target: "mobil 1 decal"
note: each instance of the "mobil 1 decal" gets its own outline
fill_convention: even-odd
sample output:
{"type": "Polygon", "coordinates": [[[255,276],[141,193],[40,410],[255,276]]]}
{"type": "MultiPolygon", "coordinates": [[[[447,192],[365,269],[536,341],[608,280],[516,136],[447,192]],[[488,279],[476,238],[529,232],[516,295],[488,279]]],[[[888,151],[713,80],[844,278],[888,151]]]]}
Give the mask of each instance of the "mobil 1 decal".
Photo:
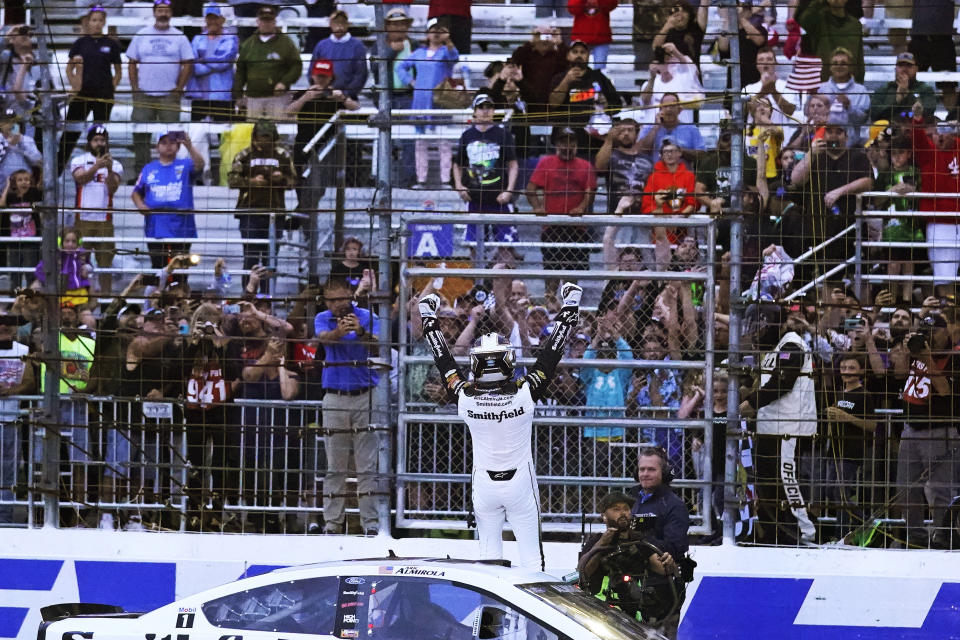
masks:
{"type": "Polygon", "coordinates": [[[368,602],[370,585],[361,577],[350,576],[341,578],[337,606],[338,607],[335,620],[334,636],[338,638],[359,638],[362,630],[366,628],[367,623],[366,604],[368,602]]]}
{"type": "Polygon", "coordinates": [[[178,613],[176,621],[176,628],[193,628],[196,614],[194,613],[180,612],[182,613],[178,613]]]}

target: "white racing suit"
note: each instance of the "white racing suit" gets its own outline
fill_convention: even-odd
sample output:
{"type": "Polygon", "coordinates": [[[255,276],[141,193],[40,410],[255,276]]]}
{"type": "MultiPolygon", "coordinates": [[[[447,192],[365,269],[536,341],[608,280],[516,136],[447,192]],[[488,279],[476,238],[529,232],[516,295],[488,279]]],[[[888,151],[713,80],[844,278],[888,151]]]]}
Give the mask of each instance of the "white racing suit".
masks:
{"type": "Polygon", "coordinates": [[[480,545],[480,559],[503,559],[502,531],[505,520],[510,523],[519,546],[520,565],[539,570],[545,569],[541,539],[539,493],[533,466],[532,444],[535,403],[546,388],[564,351],[564,343],[577,326],[578,310],[576,306],[564,306],[556,318],[557,322],[551,336],[543,342],[540,356],[528,374],[520,379],[480,386],[467,382],[449,351],[435,318],[424,318],[424,332],[451,397],[457,404],[458,415],[463,418],[470,431],[473,451],[472,498],[480,545]]]}

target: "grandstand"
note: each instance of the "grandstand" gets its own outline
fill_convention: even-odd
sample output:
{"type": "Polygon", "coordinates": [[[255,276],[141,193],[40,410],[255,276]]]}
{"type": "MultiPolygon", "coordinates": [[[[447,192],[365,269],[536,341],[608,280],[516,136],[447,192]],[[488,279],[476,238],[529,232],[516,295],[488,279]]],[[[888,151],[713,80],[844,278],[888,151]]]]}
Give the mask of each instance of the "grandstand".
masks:
{"type": "MultiPolygon", "coordinates": [[[[602,81],[565,80],[579,27],[570,14],[544,19],[527,3],[473,3],[471,44],[438,78],[460,88],[441,92],[431,79],[447,44],[432,48],[427,4],[402,5],[410,20],[378,21],[393,5],[339,3],[364,53],[348,60],[315,55],[310,43],[326,42],[334,21],[297,2],[278,5],[277,30],[296,50],[302,70],[290,85],[256,96],[255,82],[228,85],[208,120],[191,119],[205,89],[166,85],[143,97],[171,64],[197,77],[211,15],[221,17],[222,38],[262,28],[261,19],[227,3],[182,16],[176,2],[170,23],[194,39],[191,56],[140,63],[137,92],[128,70],[139,32],[155,23],[155,4],[129,1],[107,9],[102,41],[115,42],[123,74],[110,97],[89,97],[90,103],[109,103],[109,154],[123,170],[105,171],[110,227],[83,205],[84,166],[56,158],[58,141],[80,134],[71,158],[82,158],[93,118],[68,116],[68,101],[84,98],[75,44],[101,9],[63,0],[27,0],[23,16],[5,6],[7,49],[0,63],[4,116],[0,178],[22,169],[38,192],[4,192],[0,299],[15,348],[3,353],[0,525],[303,534],[324,532],[465,535],[472,465],[468,431],[450,406],[421,334],[415,301],[425,292],[441,293],[451,346],[461,362],[481,327],[509,336],[522,366],[531,366],[557,312],[556,281],[575,278],[585,289],[581,327],[535,420],[534,452],[546,535],[574,541],[611,487],[632,488],[638,447],[654,443],[666,449],[697,540],[774,546],[820,545],[957,548],[960,542],[958,415],[960,320],[956,304],[956,191],[937,190],[957,181],[939,160],[956,151],[956,35],[913,32],[924,11],[942,11],[941,3],[915,2],[912,20],[872,3],[865,18],[842,14],[859,34],[836,38],[821,61],[820,28],[796,30],[824,1],[740,8],[763,44],[733,41],[726,3],[702,3],[684,27],[671,30],[668,3],[655,33],[641,31],[651,3],[621,3],[608,16],[612,35],[602,81]],[[765,412],[788,388],[755,392],[763,363],[783,345],[751,343],[758,320],[803,339],[814,418],[765,412]],[[322,285],[338,278],[357,290],[357,306],[378,313],[366,329],[377,338],[365,358],[327,359],[315,317],[327,307],[322,285]],[[323,406],[336,370],[363,369],[368,401],[364,428],[374,443],[363,461],[332,460],[333,412],[323,406]],[[491,168],[458,143],[478,119],[471,99],[487,92],[516,145],[491,168]],[[192,143],[176,146],[191,204],[151,200],[150,168],[168,132],[183,132],[192,143]],[[566,126],[594,180],[592,189],[553,191],[538,165],[556,154],[566,126]],[[833,76],[841,91],[797,88],[804,59],[831,78],[836,45],[865,69],[861,79],[833,76]],[[282,113],[265,112],[278,137],[259,144],[237,100],[256,100],[283,99],[282,113]],[[518,53],[547,41],[559,73],[548,82],[518,53]],[[197,237],[148,235],[144,220],[192,218],[197,237]],[[264,163],[234,164],[248,147],[255,159],[290,159],[291,176],[252,178],[264,163]],[[935,59],[897,37],[946,36],[951,56],[935,59]],[[478,174],[513,181],[507,206],[474,180],[478,174]],[[660,155],[673,142],[690,174],[688,186],[660,155]],[[78,253],[57,242],[74,225],[86,230],[78,253]],[[886,91],[896,102],[884,119],[869,111],[886,91]],[[798,504],[813,521],[813,533],[798,529],[798,504]],[[760,69],[767,45],[776,58],[772,73],[760,69]],[[925,338],[931,354],[907,346],[914,334],[925,338]],[[792,461],[773,440],[798,442],[792,461]],[[662,29],[666,44],[640,54],[662,29]],[[608,81],[620,104],[600,94],[608,81]],[[168,114],[147,122],[143,108],[168,114]],[[451,158],[464,176],[448,176],[451,158]],[[792,481],[781,469],[795,461],[792,481]]],[[[217,73],[273,64],[240,48],[217,73]]]]}

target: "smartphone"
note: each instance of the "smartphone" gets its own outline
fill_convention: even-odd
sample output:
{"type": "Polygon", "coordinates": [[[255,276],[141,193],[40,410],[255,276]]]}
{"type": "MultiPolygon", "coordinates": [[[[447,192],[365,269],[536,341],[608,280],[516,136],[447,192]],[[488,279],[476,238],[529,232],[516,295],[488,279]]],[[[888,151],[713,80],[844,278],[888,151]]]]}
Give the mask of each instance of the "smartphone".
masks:
{"type": "Polygon", "coordinates": [[[178,325],[178,331],[179,335],[189,335],[190,331],[190,327],[188,324],[184,323],[178,325]]]}
{"type": "Polygon", "coordinates": [[[844,331],[846,332],[856,330],[860,328],[865,324],[863,320],[859,318],[848,318],[844,320],[844,331]]]}
{"type": "Polygon", "coordinates": [[[228,304],[223,306],[223,313],[230,314],[238,314],[242,311],[239,304],[228,304]]]}
{"type": "Polygon", "coordinates": [[[182,142],[186,136],[185,132],[181,130],[172,131],[168,134],[170,138],[174,141],[178,142],[182,142]]]}
{"type": "Polygon", "coordinates": [[[159,286],[160,282],[159,276],[157,275],[143,274],[145,275],[141,275],[140,282],[145,286],[159,286]]]}

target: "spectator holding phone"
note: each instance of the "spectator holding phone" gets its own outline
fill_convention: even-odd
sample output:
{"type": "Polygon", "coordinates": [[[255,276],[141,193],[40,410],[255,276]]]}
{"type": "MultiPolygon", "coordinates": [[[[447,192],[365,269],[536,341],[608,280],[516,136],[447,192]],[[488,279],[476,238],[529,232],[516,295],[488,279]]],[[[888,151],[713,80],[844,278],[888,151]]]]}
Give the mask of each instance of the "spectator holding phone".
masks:
{"type": "MultiPolygon", "coordinates": [[[[110,237],[114,235],[114,227],[112,218],[113,196],[119,186],[123,168],[120,162],[112,158],[109,149],[109,135],[105,125],[95,122],[87,131],[87,145],[84,153],[70,162],[70,172],[76,184],[76,229],[84,236],[110,237]]],[[[116,246],[111,240],[88,245],[95,253],[97,267],[101,269],[111,268],[116,246]]],[[[99,272],[98,277],[101,292],[106,295],[111,294],[112,276],[109,272],[99,272]]]]}
{"type": "MultiPolygon", "coordinates": [[[[275,123],[261,118],[255,123],[251,138],[251,145],[235,156],[228,178],[230,187],[240,190],[237,205],[237,210],[250,209],[254,211],[240,211],[235,216],[239,221],[240,234],[246,241],[243,246],[244,258],[243,268],[247,270],[258,264],[271,264],[276,257],[268,255],[268,246],[263,242],[270,237],[271,213],[274,217],[275,234],[281,222],[281,213],[285,208],[285,191],[295,185],[295,175],[292,155],[279,141],[279,136],[275,123]]],[[[262,294],[269,291],[268,282],[264,279],[260,284],[262,294]]]]}
{"type": "Polygon", "coordinates": [[[32,171],[39,168],[43,159],[33,139],[22,134],[22,119],[13,108],[6,108],[0,114],[0,183],[5,183],[14,172],[22,169],[32,171]]]}
{"type": "Polygon", "coordinates": [[[364,278],[372,275],[375,271],[376,265],[374,260],[363,255],[363,243],[355,235],[345,238],[341,247],[341,258],[332,262],[329,278],[342,280],[348,284],[356,295],[364,278]]]}
{"type": "Polygon", "coordinates": [[[909,547],[926,547],[949,548],[951,532],[942,528],[947,507],[955,494],[955,468],[958,463],[956,450],[960,442],[956,426],[958,415],[956,400],[960,395],[960,352],[952,350],[948,323],[942,313],[931,313],[922,320],[918,330],[907,337],[906,344],[909,354],[909,373],[901,393],[902,407],[905,419],[897,460],[898,503],[907,526],[907,543],[909,547]],[[933,515],[933,528],[929,532],[923,524],[928,505],[933,515]]]}
{"type": "Polygon", "coordinates": [[[357,477],[357,488],[362,529],[367,535],[375,535],[379,529],[376,504],[379,434],[369,428],[373,424],[382,424],[382,416],[374,407],[372,391],[379,381],[379,374],[363,362],[369,358],[378,338],[374,333],[379,321],[374,313],[355,304],[351,290],[342,280],[329,280],[324,287],[324,300],[328,309],[315,316],[315,332],[318,340],[325,348],[327,364],[337,364],[323,369],[324,409],[322,417],[328,463],[328,469],[323,485],[324,533],[339,534],[345,531],[344,495],[350,454],[352,449],[357,477]]]}
{"type": "Polygon", "coordinates": [[[158,157],[144,167],[131,194],[134,205],[145,216],[145,236],[156,241],[147,243],[152,269],[162,269],[176,254],[188,254],[190,250],[190,239],[198,237],[194,218],[193,181],[202,174],[204,159],[193,145],[189,136],[184,131],[167,131],[153,135],[158,157]],[[181,143],[187,148],[190,157],[182,159],[177,158],[181,143]]]}

